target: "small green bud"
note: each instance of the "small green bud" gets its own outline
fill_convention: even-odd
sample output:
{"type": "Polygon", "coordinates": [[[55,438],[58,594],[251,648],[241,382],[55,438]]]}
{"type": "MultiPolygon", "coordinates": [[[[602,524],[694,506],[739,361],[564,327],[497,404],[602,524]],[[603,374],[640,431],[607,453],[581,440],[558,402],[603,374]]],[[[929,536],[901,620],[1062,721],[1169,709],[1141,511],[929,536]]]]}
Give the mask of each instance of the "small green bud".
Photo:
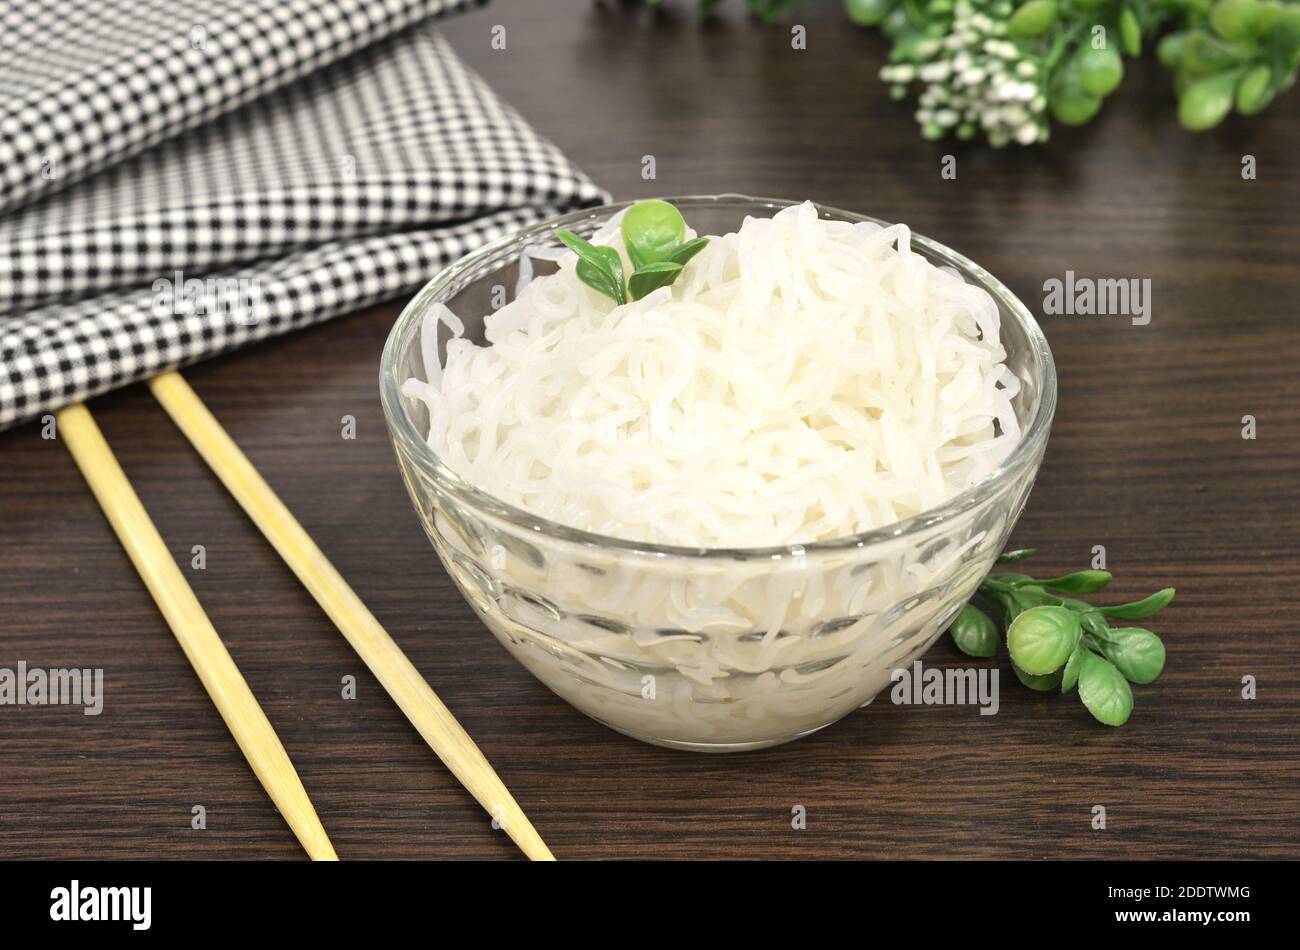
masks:
{"type": "Polygon", "coordinates": [[[1183,45],[1178,66],[1192,77],[1197,78],[1216,74],[1245,62],[1254,51],[1236,44],[1228,43],[1205,31],[1197,30],[1188,34],[1183,45]]]}
{"type": "Polygon", "coordinates": [[[1025,672],[1013,663],[1012,667],[1015,674],[1022,684],[1037,691],[1050,691],[1055,689],[1061,684],[1063,672],[1059,670],[1043,675],[1033,675],[1025,672]]]}
{"type": "Polygon", "coordinates": [[[1123,75],[1123,66],[1120,54],[1115,48],[1108,46],[1099,50],[1088,46],[1081,51],[1078,58],[1078,65],[1081,86],[1086,93],[1094,96],[1103,97],[1111,93],[1121,82],[1123,75]]]}
{"type": "Polygon", "coordinates": [[[1221,122],[1231,109],[1238,76],[1237,71],[1229,71],[1200,79],[1190,85],[1180,98],[1178,109],[1179,120],[1184,127],[1193,131],[1203,131],[1212,128],[1221,122]]]}
{"type": "Polygon", "coordinates": [[[1215,32],[1225,40],[1239,41],[1251,38],[1254,32],[1254,21],[1258,14],[1259,0],[1217,0],[1210,12],[1210,23],[1215,32]]]}
{"type": "Polygon", "coordinates": [[[1053,116],[1062,124],[1075,126],[1085,124],[1093,118],[1100,108],[1101,99],[1083,89],[1077,61],[1070,61],[1056,69],[1049,88],[1048,104],[1053,116]]]}
{"type": "Polygon", "coordinates": [[[959,648],[968,655],[976,657],[992,657],[997,653],[998,639],[997,629],[992,620],[980,610],[968,604],[962,608],[947,630],[959,648]]]}
{"type": "Polygon", "coordinates": [[[1030,675],[1039,676],[1055,672],[1064,665],[1079,642],[1082,633],[1078,614],[1068,608],[1056,606],[1040,606],[1024,611],[1013,620],[1007,632],[1008,649],[1015,664],[1030,675]]]}
{"type": "Polygon", "coordinates": [[[1146,685],[1156,679],[1163,670],[1166,654],[1162,641],[1153,632],[1140,628],[1115,628],[1110,631],[1107,641],[1101,644],[1103,653],[1130,682],[1146,685]]]}
{"type": "Polygon", "coordinates": [[[893,5],[887,0],[845,0],[845,8],[849,17],[854,23],[864,26],[874,26],[880,24],[893,5]]]}
{"type": "Polygon", "coordinates": [[[1272,72],[1267,65],[1259,65],[1245,74],[1236,88],[1235,103],[1237,111],[1244,115],[1253,115],[1263,110],[1272,99],[1272,91],[1270,87],[1272,72]]]}
{"type": "Polygon", "coordinates": [[[1123,725],[1131,715],[1133,704],[1131,688],[1123,675],[1111,662],[1085,650],[1080,663],[1078,685],[1080,697],[1094,718],[1106,725],[1116,726],[1123,725]]]}
{"type": "Polygon", "coordinates": [[[1157,46],[1157,58],[1161,64],[1170,69],[1176,69],[1180,65],[1187,34],[1182,32],[1175,32],[1169,34],[1161,39],[1157,46]]]}
{"type": "Polygon", "coordinates": [[[1137,57],[1141,51],[1141,32],[1139,23],[1134,13],[1130,9],[1124,8],[1120,15],[1118,23],[1122,46],[1125,53],[1131,57],[1137,57]]]}
{"type": "Polygon", "coordinates": [[[1016,10],[1007,23],[1007,35],[1012,39],[1031,39],[1042,35],[1048,31],[1057,20],[1058,10],[1055,0],[1029,0],[1016,10]]]}

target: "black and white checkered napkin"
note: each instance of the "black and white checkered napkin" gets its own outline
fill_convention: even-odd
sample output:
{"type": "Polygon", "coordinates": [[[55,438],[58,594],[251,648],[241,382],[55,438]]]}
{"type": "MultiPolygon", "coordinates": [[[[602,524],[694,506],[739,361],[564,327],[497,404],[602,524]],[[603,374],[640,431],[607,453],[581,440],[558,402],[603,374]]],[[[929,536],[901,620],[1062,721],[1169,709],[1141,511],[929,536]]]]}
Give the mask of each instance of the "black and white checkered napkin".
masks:
{"type": "Polygon", "coordinates": [[[474,0],[44,0],[0,9],[0,429],[148,375],[394,297],[425,282],[441,265],[494,238],[548,215],[606,200],[607,196],[495,95],[423,20],[474,0]]]}

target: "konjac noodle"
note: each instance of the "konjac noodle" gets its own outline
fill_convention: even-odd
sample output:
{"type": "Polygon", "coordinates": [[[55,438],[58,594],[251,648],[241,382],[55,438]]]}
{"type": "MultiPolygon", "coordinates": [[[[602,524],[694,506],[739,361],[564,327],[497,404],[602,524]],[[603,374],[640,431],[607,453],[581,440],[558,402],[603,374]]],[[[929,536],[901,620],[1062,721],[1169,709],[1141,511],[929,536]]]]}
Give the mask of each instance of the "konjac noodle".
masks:
{"type": "MultiPolygon", "coordinates": [[[[562,524],[625,539],[689,546],[744,547],[813,542],[881,527],[938,505],[991,473],[1020,439],[1012,404],[1019,382],[1003,363],[998,310],[990,295],[910,251],[908,228],[821,220],[810,203],[764,218],[747,218],[738,232],[712,238],[674,284],[620,307],[578,280],[574,255],[562,251],[558,273],[531,280],[512,302],[486,318],[483,347],[459,337],[448,342],[442,375],[408,382],[404,392],[429,404],[429,446],[462,477],[497,498],[562,524]]],[[[443,319],[456,331],[460,322],[442,307],[443,319]]],[[[594,242],[619,245],[607,231],[594,242]]]]}

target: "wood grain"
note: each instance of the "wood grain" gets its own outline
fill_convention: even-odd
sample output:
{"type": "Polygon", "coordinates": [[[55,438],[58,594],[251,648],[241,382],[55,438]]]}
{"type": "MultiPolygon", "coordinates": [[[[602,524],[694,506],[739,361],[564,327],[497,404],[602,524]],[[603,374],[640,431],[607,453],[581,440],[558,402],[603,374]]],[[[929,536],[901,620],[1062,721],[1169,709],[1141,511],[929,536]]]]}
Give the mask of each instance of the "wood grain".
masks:
{"type": "MultiPolygon", "coordinates": [[[[1169,666],[1120,731],[1095,726],[1075,698],[1039,695],[1004,681],[999,715],[980,718],[973,707],[899,707],[880,701],[811,738],[778,749],[721,758],[660,750],[620,736],[578,714],[519,668],[470,614],[420,532],[388,446],[375,383],[380,348],[399,306],[390,304],[191,369],[195,389],[474,737],[559,858],[704,857],[1294,857],[1300,849],[1300,644],[1294,610],[1300,565],[1300,270],[1297,93],[1262,115],[1195,137],[1177,128],[1165,72],[1142,60],[1093,125],[1058,132],[1044,149],[1008,150],[921,141],[906,106],[891,102],[875,76],[887,48],[878,35],[850,28],[835,2],[804,8],[808,50],[790,49],[788,26],[766,29],[746,21],[734,2],[718,22],[700,25],[684,0],[666,15],[579,0],[498,3],[445,23],[451,43],[520,112],[619,198],[728,191],[807,198],[907,223],[985,264],[1036,309],[1048,277],[1150,277],[1154,316],[1146,328],[1112,316],[1043,318],[1060,370],[1060,405],[1045,464],[1014,541],[1039,547],[1042,571],[1084,567],[1094,545],[1105,544],[1119,597],[1175,584],[1179,599],[1153,624],[1169,644],[1169,666]],[[507,26],[507,50],[489,48],[492,25],[507,26]],[[791,806],[807,807],[807,831],[790,829],[791,806]],[[942,155],[957,156],[957,180],[940,178],[942,155]],[[1240,699],[1242,676],[1258,678],[1258,699],[1240,699]],[[357,417],[356,440],[339,437],[343,414],[357,417]],[[1258,419],[1258,439],[1240,438],[1244,414],[1258,419]],[[1244,154],[1256,156],[1258,180],[1240,177],[1244,154]],[[1090,828],[1095,804],[1107,806],[1107,830],[1090,828]],[[643,155],[656,156],[657,180],[641,179],[643,155]]],[[[29,425],[0,436],[0,665],[105,667],[106,710],[96,718],[66,707],[0,707],[0,857],[300,857],[62,448],[29,425]],[[208,830],[190,830],[191,805],[207,806],[208,830]]],[[[208,567],[189,578],[296,764],[341,858],[517,858],[517,852],[435,757],[142,386],[95,400],[95,415],[176,558],[188,565],[192,544],[205,545],[208,567]],[[357,677],[357,699],[340,698],[343,676],[357,677]]],[[[963,663],[943,642],[926,660],[963,663]]]]}

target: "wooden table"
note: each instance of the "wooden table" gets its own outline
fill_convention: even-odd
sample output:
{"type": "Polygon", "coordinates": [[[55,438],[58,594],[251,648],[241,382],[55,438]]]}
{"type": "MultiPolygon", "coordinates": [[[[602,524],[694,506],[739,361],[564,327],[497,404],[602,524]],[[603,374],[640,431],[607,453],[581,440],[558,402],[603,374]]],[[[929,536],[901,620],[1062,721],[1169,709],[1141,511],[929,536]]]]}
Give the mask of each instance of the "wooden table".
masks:
{"type": "MultiPolygon", "coordinates": [[[[1090,127],[1059,131],[1045,149],[1001,149],[922,141],[909,114],[875,77],[887,47],[879,35],[850,27],[836,2],[816,4],[793,17],[808,28],[807,50],[791,50],[789,25],[761,28],[730,3],[719,21],[700,26],[687,0],[665,15],[578,0],[540,4],[519,0],[447,20],[446,35],[500,93],[618,197],[726,192],[809,198],[908,224],[982,262],[1037,310],[1049,277],[1151,278],[1153,311],[1147,327],[1120,317],[1044,317],[1060,373],[1060,403],[1045,463],[1014,540],[1041,549],[1035,567],[1054,572],[1087,566],[1094,545],[1104,545],[1118,598],[1176,584],[1179,599],[1153,624],[1169,646],[1168,670],[1155,685],[1138,689],[1134,718],[1118,731],[1094,724],[1076,698],[1033,693],[1013,682],[1004,656],[1000,713],[982,718],[972,706],[903,707],[880,701],[814,736],[780,748],[732,756],[693,755],[639,744],[586,719],[536,682],[495,643],[454,589],[416,523],[389,448],[375,383],[379,353],[400,301],[198,366],[187,377],[484,749],[557,855],[566,858],[878,857],[1295,857],[1300,807],[1300,643],[1294,610],[1300,566],[1300,269],[1297,92],[1263,115],[1197,137],[1178,129],[1165,71],[1143,60],[1090,127]],[[492,25],[507,26],[507,51],[490,49],[492,25]],[[357,417],[356,440],[340,438],[342,415],[357,417]],[[1256,156],[1258,180],[1242,180],[1244,154],[1256,156]],[[807,830],[791,829],[792,806],[807,808],[807,830]],[[940,177],[943,155],[956,156],[956,180],[940,177]],[[640,177],[645,154],[656,156],[657,180],[640,177]],[[1257,699],[1241,698],[1243,676],[1257,678],[1257,699]],[[1257,419],[1258,438],[1242,439],[1244,415],[1257,419]],[[1106,830],[1093,830],[1093,806],[1106,806],[1106,830]]],[[[104,667],[106,708],[97,718],[68,707],[0,707],[0,857],[303,857],[213,709],[63,448],[28,425],[0,435],[0,667],[104,667]],[[206,807],[207,830],[191,830],[192,806],[206,807]]],[[[517,852],[447,772],[140,385],[95,400],[95,414],[178,560],[188,566],[193,544],[205,545],[207,568],[188,575],[291,754],[343,858],[517,858],[517,852]],[[342,677],[356,676],[357,699],[342,699],[342,677]]],[[[926,661],[966,665],[946,641],[926,661]]]]}

